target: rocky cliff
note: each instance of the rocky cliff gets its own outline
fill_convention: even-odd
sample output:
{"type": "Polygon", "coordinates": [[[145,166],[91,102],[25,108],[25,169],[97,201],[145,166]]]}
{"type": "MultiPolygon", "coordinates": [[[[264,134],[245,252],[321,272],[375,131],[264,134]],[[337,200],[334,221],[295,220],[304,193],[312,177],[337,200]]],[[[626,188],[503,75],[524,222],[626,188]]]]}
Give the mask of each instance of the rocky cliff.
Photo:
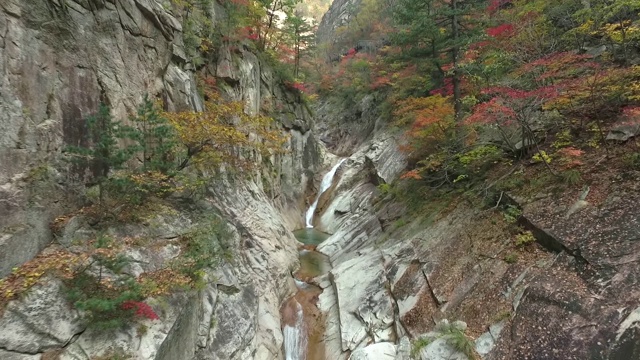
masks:
{"type": "MultiPolygon", "coordinates": [[[[0,316],[0,359],[86,359],[123,354],[138,359],[282,359],[279,306],[294,289],[289,273],[297,264],[296,242],[289,231],[303,224],[304,195],[310,180],[322,165],[322,150],[311,134],[311,114],[295,95],[288,92],[268,67],[249,50],[221,47],[204,71],[221,79],[229,97],[243,101],[247,113],[256,113],[268,105],[287,139],[284,154],[256,159],[264,166],[241,182],[226,180],[212,182],[204,198],[188,207],[161,212],[141,224],[112,225],[106,232],[117,239],[143,238],[152,242],[132,246],[126,254],[139,265],[126,270],[130,275],[159,270],[179,254],[179,237],[197,226],[199,213],[216,213],[228,221],[234,261],[226,261],[208,276],[205,288],[158,299],[154,306],[162,308],[160,321],[146,323],[143,331],[129,328],[106,334],[90,327],[67,302],[63,283],[45,277],[22,297],[9,303],[0,316]]],[[[0,3],[0,230],[0,276],[4,276],[46,248],[43,258],[57,251],[72,251],[79,241],[96,237],[96,232],[82,215],[69,219],[55,239],[49,225],[55,218],[82,206],[82,185],[70,165],[60,160],[60,154],[66,146],[86,143],[85,118],[96,112],[99,103],[109,104],[116,119],[124,120],[135,111],[145,94],[164,99],[169,109],[199,109],[203,106],[194,81],[194,68],[184,52],[181,18],[154,0],[27,1],[11,0],[0,3]]]]}
{"type": "Polygon", "coordinates": [[[528,186],[497,194],[489,207],[479,206],[455,196],[433,197],[417,212],[408,205],[429,196],[428,192],[397,188],[396,181],[406,165],[403,154],[398,149],[398,139],[381,126],[374,126],[376,117],[365,99],[355,106],[341,111],[336,106],[320,107],[318,117],[330,122],[328,114],[343,114],[355,131],[320,126],[330,148],[340,152],[343,144],[352,144],[357,149],[341,167],[330,197],[321,206],[323,211],[317,226],[332,234],[317,250],[331,257],[332,271],[314,280],[324,289],[318,306],[328,314],[326,328],[327,359],[408,359],[410,346],[413,358],[430,359],[630,359],[638,357],[638,297],[636,240],[640,234],[637,222],[637,210],[631,205],[638,200],[639,171],[629,170],[617,175],[604,167],[593,168],[590,191],[559,184],[548,187],[528,186]],[[357,129],[371,135],[371,139],[362,143],[357,129]],[[405,193],[404,200],[398,201],[398,193],[405,193]]]}
{"type": "Polygon", "coordinates": [[[333,1],[329,9],[322,18],[317,33],[317,38],[319,43],[326,43],[333,44],[340,41],[340,37],[336,35],[336,31],[339,27],[348,25],[356,13],[357,15],[358,8],[361,4],[361,0],[338,0],[333,1]]]}
{"type": "MultiPolygon", "coordinates": [[[[640,359],[638,344],[639,307],[637,266],[638,212],[631,204],[638,202],[640,173],[632,169],[613,170],[606,164],[612,155],[600,154],[588,177],[589,188],[578,188],[556,181],[544,180],[545,169],[533,169],[525,164],[511,169],[517,179],[527,178],[509,191],[492,193],[481,190],[483,204],[455,195],[428,190],[426,185],[404,188],[397,181],[405,163],[404,154],[397,149],[401,138],[388,131],[375,109],[375,94],[370,94],[352,105],[331,97],[321,99],[317,114],[320,139],[333,151],[349,158],[339,170],[335,186],[323,206],[318,226],[333,235],[317,248],[330,257],[332,269],[327,275],[314,279],[323,290],[319,302],[319,308],[327,313],[326,333],[327,359],[496,359],[640,359]],[[411,206],[423,202],[418,212],[411,206]]],[[[350,1],[335,1],[319,28],[320,39],[330,42],[336,28],[347,23],[357,10],[350,1]]]]}

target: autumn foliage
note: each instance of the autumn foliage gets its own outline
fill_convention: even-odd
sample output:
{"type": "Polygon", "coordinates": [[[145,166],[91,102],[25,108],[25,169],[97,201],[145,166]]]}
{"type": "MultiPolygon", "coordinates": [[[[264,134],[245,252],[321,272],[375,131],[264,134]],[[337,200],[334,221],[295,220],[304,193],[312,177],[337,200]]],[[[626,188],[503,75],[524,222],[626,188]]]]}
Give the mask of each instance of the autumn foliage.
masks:
{"type": "MultiPolygon", "coordinates": [[[[457,2],[458,12],[451,11],[452,1],[400,1],[394,10],[395,30],[385,29],[392,42],[374,54],[363,54],[349,47],[323,76],[319,89],[350,99],[358,99],[359,94],[370,92],[381,94],[390,108],[393,123],[404,127],[406,144],[402,147],[411,154],[412,168],[403,177],[428,180],[424,175],[442,170],[436,177],[453,184],[470,166],[459,161],[460,157],[486,147],[486,136],[493,132],[499,135],[495,145],[509,156],[530,158],[533,154],[540,157],[545,137],[556,131],[568,134],[550,154],[557,160],[550,165],[560,171],[580,169],[586,148],[602,146],[608,130],[616,120],[626,124],[638,122],[637,109],[640,105],[640,67],[630,61],[639,54],[640,34],[637,20],[631,15],[640,12],[640,5],[628,1],[600,2],[587,9],[578,4],[570,5],[562,2],[494,0],[486,2],[484,8],[473,8],[479,4],[457,2]]],[[[493,154],[479,151],[478,156],[494,161],[493,154]]]]}
{"type": "Polygon", "coordinates": [[[251,166],[251,152],[255,151],[265,154],[282,151],[282,145],[286,139],[282,136],[281,131],[274,126],[272,119],[261,114],[251,115],[244,112],[244,106],[241,102],[224,100],[221,95],[212,89],[207,94],[204,111],[197,111],[167,112],[163,114],[174,127],[182,144],[182,150],[179,154],[181,169],[193,163],[198,166],[213,168],[222,164],[243,167],[251,166]]]}
{"type": "Polygon", "coordinates": [[[155,312],[149,305],[143,302],[139,301],[127,300],[121,304],[121,308],[126,311],[128,310],[132,310],[135,316],[151,320],[159,320],[159,316],[155,312]]]}

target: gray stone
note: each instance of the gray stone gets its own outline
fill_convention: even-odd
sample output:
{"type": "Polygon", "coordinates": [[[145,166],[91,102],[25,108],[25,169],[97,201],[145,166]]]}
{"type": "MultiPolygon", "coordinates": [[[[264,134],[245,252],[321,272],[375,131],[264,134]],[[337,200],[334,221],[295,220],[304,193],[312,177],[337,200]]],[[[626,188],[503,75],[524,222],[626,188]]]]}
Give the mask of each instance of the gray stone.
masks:
{"type": "Polygon", "coordinates": [[[620,141],[623,142],[628,140],[633,137],[637,136],[640,132],[640,124],[630,124],[623,123],[614,125],[607,135],[606,140],[620,141]]]}
{"type": "Polygon", "coordinates": [[[440,337],[436,339],[430,343],[419,352],[421,360],[470,360],[464,353],[458,351],[453,347],[446,337],[440,337]]]}
{"type": "Polygon", "coordinates": [[[478,354],[482,356],[485,356],[491,352],[499,338],[500,334],[506,325],[505,320],[490,326],[489,330],[478,337],[475,342],[475,349],[478,354]]]}
{"type": "Polygon", "coordinates": [[[62,235],[58,240],[59,243],[64,246],[68,246],[72,245],[76,241],[86,240],[90,238],[86,236],[92,233],[86,231],[88,226],[83,216],[75,216],[69,219],[63,230],[62,235]]]}
{"type": "Polygon", "coordinates": [[[582,50],[585,50],[585,54],[589,55],[593,57],[598,57],[605,53],[607,50],[607,46],[605,45],[599,45],[601,46],[583,48],[585,49],[582,50]]]}
{"type": "Polygon", "coordinates": [[[50,348],[64,346],[77,334],[83,331],[86,326],[77,311],[70,308],[66,298],[66,293],[61,283],[53,280],[41,285],[37,285],[30,289],[23,298],[10,302],[0,320],[0,348],[10,351],[34,354],[50,348]]]}
{"type": "Polygon", "coordinates": [[[23,354],[14,352],[10,352],[2,350],[0,350],[0,359],[7,360],[40,360],[42,356],[39,354],[35,355],[23,354]]]}
{"type": "Polygon", "coordinates": [[[351,354],[350,360],[396,360],[397,358],[396,346],[393,343],[385,342],[373,344],[356,350],[351,354]]]}
{"type": "Polygon", "coordinates": [[[372,335],[377,338],[370,340],[379,341],[387,341],[392,340],[385,331],[394,323],[393,301],[385,286],[386,281],[385,270],[382,258],[378,252],[372,251],[367,254],[342,263],[330,272],[332,276],[338,302],[342,343],[342,350],[354,350],[364,341],[372,335]]]}
{"type": "MultiPolygon", "coordinates": [[[[0,114],[0,186],[19,191],[20,197],[11,196],[14,201],[0,203],[0,232],[5,233],[4,229],[24,225],[24,231],[14,232],[0,243],[0,276],[4,276],[14,267],[32,258],[52,240],[48,225],[57,216],[70,212],[76,205],[72,180],[84,181],[85,171],[79,168],[59,179],[33,181],[29,175],[38,173],[43,162],[65,171],[70,165],[60,162],[60,152],[68,145],[79,145],[87,137],[83,119],[96,112],[100,99],[111,104],[114,116],[122,121],[134,111],[145,93],[156,95],[163,91],[163,77],[171,59],[172,47],[171,39],[181,28],[180,23],[156,1],[144,0],[131,0],[92,2],[95,11],[90,11],[86,2],[63,2],[6,0],[0,9],[0,106],[3,110],[0,114]]],[[[178,94],[172,101],[182,101],[178,94]]]]}
{"type": "Polygon", "coordinates": [[[411,344],[409,339],[407,336],[403,336],[400,340],[400,341],[397,347],[397,352],[396,359],[394,360],[410,360],[411,348],[411,344]]]}
{"type": "Polygon", "coordinates": [[[206,348],[202,349],[199,354],[199,358],[204,359],[233,359],[247,347],[251,343],[256,331],[257,326],[258,300],[253,288],[249,287],[240,290],[233,288],[228,289],[226,294],[224,292],[219,293],[215,309],[211,318],[211,326],[208,340],[206,348]]]}

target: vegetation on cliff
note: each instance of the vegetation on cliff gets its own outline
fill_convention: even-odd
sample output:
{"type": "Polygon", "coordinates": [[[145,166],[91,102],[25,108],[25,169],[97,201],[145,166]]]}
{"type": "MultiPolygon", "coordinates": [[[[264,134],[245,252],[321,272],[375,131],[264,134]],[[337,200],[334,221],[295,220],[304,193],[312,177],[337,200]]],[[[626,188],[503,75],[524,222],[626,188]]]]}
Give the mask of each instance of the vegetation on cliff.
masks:
{"type": "Polygon", "coordinates": [[[379,108],[391,125],[402,132],[412,165],[403,178],[412,179],[426,188],[463,190],[482,185],[484,190],[505,186],[514,176],[494,176],[515,170],[513,164],[532,164],[558,181],[573,185],[583,184],[583,165],[604,151],[612,161],[637,167],[638,147],[633,140],[640,125],[640,5],[633,1],[573,1],[553,2],[533,0],[451,1],[430,0],[406,1],[365,0],[353,20],[338,30],[341,41],[332,45],[328,53],[333,54],[315,74],[315,89],[323,96],[334,96],[345,101],[348,106],[373,93],[380,101],[379,108]]]}

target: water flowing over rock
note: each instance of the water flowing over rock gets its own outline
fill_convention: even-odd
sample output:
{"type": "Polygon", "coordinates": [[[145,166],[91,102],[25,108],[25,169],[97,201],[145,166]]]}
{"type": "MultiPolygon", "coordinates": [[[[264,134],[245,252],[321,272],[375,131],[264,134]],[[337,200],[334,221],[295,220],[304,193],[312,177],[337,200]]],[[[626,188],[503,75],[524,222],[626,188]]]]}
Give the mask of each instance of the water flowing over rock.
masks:
{"type": "Polygon", "coordinates": [[[287,319],[285,314],[285,319],[283,319],[285,323],[283,330],[284,338],[285,360],[298,360],[305,359],[306,354],[307,342],[306,330],[304,328],[304,318],[302,306],[292,298],[293,305],[289,311],[291,312],[291,319],[287,319]],[[294,323],[291,324],[287,323],[288,320],[294,323]]]}
{"type": "Polygon", "coordinates": [[[316,198],[307,211],[305,216],[306,224],[306,228],[313,228],[313,219],[317,205],[323,193],[330,188],[333,183],[333,179],[336,172],[340,166],[346,159],[342,159],[335,165],[331,169],[331,170],[324,175],[320,184],[320,188],[316,197],[316,198]]]}

